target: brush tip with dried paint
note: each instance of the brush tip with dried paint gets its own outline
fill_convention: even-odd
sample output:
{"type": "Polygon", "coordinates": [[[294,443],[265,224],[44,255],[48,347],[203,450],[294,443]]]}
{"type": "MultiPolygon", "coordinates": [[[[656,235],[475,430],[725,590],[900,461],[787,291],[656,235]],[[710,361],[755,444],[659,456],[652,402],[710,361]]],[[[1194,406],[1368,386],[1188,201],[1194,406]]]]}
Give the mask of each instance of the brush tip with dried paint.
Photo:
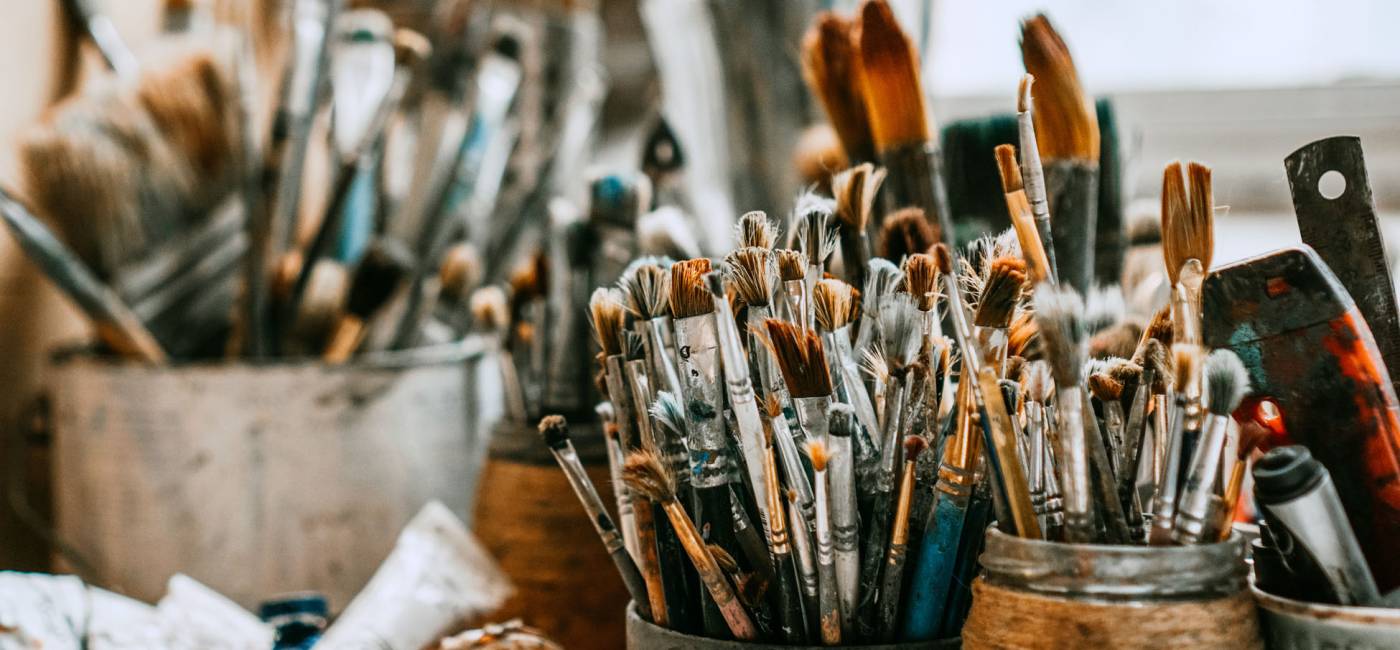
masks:
{"type": "Polygon", "coordinates": [[[1174,375],[1173,388],[1177,393],[1184,393],[1196,378],[1204,351],[1200,346],[1188,343],[1176,343],[1171,346],[1172,366],[1174,375]]]}
{"type": "Polygon", "coordinates": [[[622,470],[622,478],[627,487],[649,500],[660,503],[668,503],[675,500],[675,489],[671,476],[656,453],[648,450],[639,450],[627,455],[622,470]]]}
{"type": "Polygon", "coordinates": [[[825,471],[830,460],[830,456],[825,442],[820,440],[809,440],[806,444],[806,450],[814,471],[819,473],[825,471]]]}
{"type": "Polygon", "coordinates": [[[704,281],[704,276],[713,270],[711,261],[707,258],[695,258],[674,263],[671,268],[669,285],[670,293],[669,299],[673,317],[678,319],[705,315],[714,312],[714,303],[704,281]]]}
{"type": "Polygon", "coordinates": [[[824,332],[831,332],[849,325],[853,300],[853,288],[843,281],[832,279],[825,279],[818,282],[813,289],[812,297],[816,323],[819,329],[824,332]]]}
{"type": "Polygon", "coordinates": [[[562,449],[570,443],[567,421],[562,415],[553,414],[544,416],[540,421],[538,425],[539,432],[546,445],[553,449],[562,449]]]}
{"type": "Polygon", "coordinates": [[[1027,268],[1025,262],[1018,257],[1007,255],[994,257],[988,265],[974,317],[974,324],[982,327],[1007,328],[1022,297],[1027,281],[1027,268]]]}
{"type": "Polygon", "coordinates": [[[820,337],[813,331],[779,319],[768,319],[764,322],[768,341],[790,393],[795,398],[805,398],[831,396],[832,385],[820,337]]]}
{"type": "Polygon", "coordinates": [[[927,448],[928,443],[923,437],[916,435],[908,435],[903,442],[903,446],[905,454],[905,461],[911,463],[915,462],[920,454],[927,448]]]}

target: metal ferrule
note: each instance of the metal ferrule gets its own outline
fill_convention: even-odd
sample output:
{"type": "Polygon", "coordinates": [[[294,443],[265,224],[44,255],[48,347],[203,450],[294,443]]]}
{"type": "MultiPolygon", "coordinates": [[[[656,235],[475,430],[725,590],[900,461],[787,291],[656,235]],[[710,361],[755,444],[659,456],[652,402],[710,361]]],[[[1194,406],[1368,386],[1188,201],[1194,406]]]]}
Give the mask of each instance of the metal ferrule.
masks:
{"type": "Polygon", "coordinates": [[[881,436],[880,461],[875,473],[871,489],[878,493],[890,493],[894,488],[894,476],[898,461],[898,453],[901,448],[899,436],[903,428],[903,420],[908,398],[908,389],[909,377],[892,378],[890,386],[883,432],[881,436]]]}
{"type": "Polygon", "coordinates": [[[626,457],[619,440],[611,436],[604,436],[609,465],[609,477],[615,487],[615,498],[618,517],[625,548],[634,560],[640,561],[641,556],[631,490],[622,482],[621,469],[626,457]]]}
{"type": "Polygon", "coordinates": [[[648,382],[646,371],[646,361],[639,359],[624,362],[624,374],[627,390],[631,404],[635,406],[631,413],[635,427],[636,439],[639,445],[659,450],[658,442],[654,436],[651,424],[651,419],[648,415],[648,407],[653,399],[648,382]]]}
{"type": "Polygon", "coordinates": [[[818,610],[817,614],[823,642],[830,644],[839,643],[841,635],[841,606],[843,602],[839,584],[833,549],[832,519],[825,471],[816,473],[817,493],[816,534],[816,560],[818,599],[818,610]]]}
{"type": "Polygon", "coordinates": [[[1178,395],[1172,410],[1165,447],[1167,449],[1162,475],[1152,502],[1152,527],[1148,541],[1154,545],[1165,545],[1172,543],[1172,530],[1175,520],[1179,475],[1185,428],[1188,419],[1185,414],[1186,410],[1186,399],[1184,395],[1178,395]]]}
{"type": "Polygon", "coordinates": [[[838,587],[843,618],[850,620],[854,615],[858,604],[860,583],[859,528],[852,462],[853,448],[850,436],[829,436],[830,461],[826,471],[829,490],[829,503],[838,587]]]}
{"type": "Polygon", "coordinates": [[[773,428],[775,444],[787,486],[797,493],[798,501],[809,523],[815,521],[814,501],[815,497],[812,485],[802,463],[799,450],[788,425],[787,418],[781,415],[771,419],[773,428]]]}
{"type": "Polygon", "coordinates": [[[638,437],[634,406],[631,391],[628,387],[625,368],[626,360],[622,354],[606,356],[604,363],[604,377],[609,399],[615,412],[615,421],[619,429],[619,436],[624,450],[630,451],[639,447],[641,441],[638,437]]]}
{"type": "Polygon", "coordinates": [[[1115,474],[1119,474],[1128,463],[1128,459],[1124,457],[1125,446],[1123,441],[1124,429],[1124,417],[1121,402],[1116,399],[1103,403],[1103,423],[1107,434],[1106,439],[1110,446],[1109,452],[1115,474]]]}
{"type": "Polygon", "coordinates": [[[1046,450],[1044,424],[1044,411],[1042,405],[1037,402],[1025,402],[1026,430],[1029,444],[1027,469],[1029,490],[1033,509],[1039,517],[1042,528],[1046,527],[1046,489],[1045,478],[1046,474],[1045,461],[1046,450]]]}
{"type": "Polygon", "coordinates": [[[806,293],[805,280],[791,280],[782,282],[782,293],[787,309],[788,320],[803,329],[810,329],[812,320],[808,317],[809,310],[808,303],[810,302],[806,293]]]}
{"type": "Polygon", "coordinates": [[[871,439],[880,430],[873,403],[860,377],[859,370],[849,338],[849,327],[844,327],[823,335],[825,348],[835,360],[832,369],[832,377],[840,386],[845,402],[852,406],[857,419],[864,429],[864,435],[871,439]]]}
{"type": "Polygon", "coordinates": [[[687,444],[689,451],[693,485],[699,490],[727,485],[732,471],[722,410],[723,406],[722,385],[717,327],[712,313],[699,316],[676,319],[674,325],[682,387],[681,396],[687,423],[687,444]]]}
{"type": "Polygon", "coordinates": [[[1201,328],[1201,310],[1202,290],[1205,274],[1200,261],[1189,258],[1182,266],[1178,276],[1178,282],[1172,286],[1170,303],[1176,342],[1200,345],[1202,341],[1201,328]]]}
{"type": "Polygon", "coordinates": [[[819,397],[798,397],[792,398],[793,405],[796,410],[798,422],[803,429],[807,440],[828,441],[828,419],[832,401],[830,396],[821,396],[819,397]]]}
{"type": "MultiPolygon", "coordinates": [[[[786,510],[803,595],[814,608],[818,593],[817,558],[813,544],[811,531],[816,522],[815,509],[810,520],[799,502],[786,510]]],[[[828,532],[828,564],[830,564],[830,541],[828,532]]]]}
{"type": "MultiPolygon", "coordinates": [[[[747,360],[729,303],[724,297],[715,298],[715,321],[719,337],[726,391],[729,398],[730,407],[735,419],[741,451],[744,457],[748,480],[752,489],[765,535],[769,533],[770,502],[777,494],[770,495],[769,477],[765,476],[765,434],[747,360]]],[[[776,486],[776,474],[771,479],[776,486]]],[[[769,539],[771,545],[777,541],[769,539]]]]}
{"type": "Polygon", "coordinates": [[[888,214],[899,208],[912,205],[921,208],[937,231],[938,238],[951,246],[954,242],[954,234],[946,189],[941,169],[941,155],[934,143],[925,141],[891,148],[880,152],[881,161],[889,172],[882,188],[888,214]]]}
{"type": "Polygon", "coordinates": [[[1060,435],[1061,483],[1063,494],[1066,542],[1089,542],[1093,540],[1095,528],[1093,516],[1088,450],[1085,438],[1087,434],[1082,408],[1083,400],[1078,386],[1057,386],[1057,416],[1060,435]]]}
{"type": "Polygon", "coordinates": [[[1173,539],[1180,544],[1194,544],[1205,538],[1209,533],[1211,512],[1210,507],[1216,481],[1220,474],[1222,449],[1229,419],[1225,416],[1210,414],[1205,419],[1201,437],[1193,454],[1187,474],[1187,478],[1179,499],[1173,531],[1173,539]]]}
{"type": "Polygon", "coordinates": [[[745,310],[749,332],[745,333],[748,343],[748,349],[753,371],[764,395],[786,395],[786,388],[772,351],[760,343],[753,331],[764,332],[764,322],[772,317],[772,308],[766,305],[760,307],[751,305],[745,310]]]}
{"type": "Polygon", "coordinates": [[[805,319],[806,327],[810,328],[815,327],[815,306],[812,298],[816,284],[823,276],[823,266],[820,264],[808,264],[803,280],[803,288],[805,303],[807,311],[805,315],[805,319]]]}
{"type": "Polygon", "coordinates": [[[612,522],[592,482],[589,478],[581,462],[571,441],[567,441],[561,448],[550,448],[571,486],[579,497],[588,516],[608,551],[612,553],[624,548],[624,542],[612,522]]]}
{"type": "Polygon", "coordinates": [[[669,317],[658,317],[639,323],[636,327],[640,328],[645,352],[649,365],[649,374],[652,379],[653,391],[666,390],[678,396],[682,396],[682,390],[679,373],[667,348],[666,342],[671,323],[669,317]]]}

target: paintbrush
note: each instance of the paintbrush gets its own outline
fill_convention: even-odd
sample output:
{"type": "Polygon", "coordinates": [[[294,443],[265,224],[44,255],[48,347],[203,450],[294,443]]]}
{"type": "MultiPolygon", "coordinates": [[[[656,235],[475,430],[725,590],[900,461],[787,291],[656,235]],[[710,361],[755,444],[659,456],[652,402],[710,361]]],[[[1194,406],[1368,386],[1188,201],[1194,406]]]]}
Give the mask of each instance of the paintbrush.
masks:
{"type": "Polygon", "coordinates": [[[782,299],[780,316],[802,329],[810,328],[808,297],[805,284],[807,269],[806,256],[800,251],[789,249],[779,249],[774,251],[779,278],[781,283],[779,291],[782,299]]]}
{"type": "Polygon", "coordinates": [[[857,324],[857,334],[854,351],[863,355],[876,338],[878,318],[869,317],[878,313],[878,306],[885,296],[904,283],[903,273],[894,262],[883,257],[876,257],[869,260],[867,265],[866,280],[861,290],[860,310],[863,316],[857,324]]]}
{"type": "MultiPolygon", "coordinates": [[[[589,320],[594,342],[598,347],[604,387],[601,392],[605,394],[613,412],[618,441],[618,455],[622,456],[641,446],[635,431],[635,417],[626,384],[623,350],[624,313],[620,289],[597,288],[588,301],[589,320]]],[[[618,504],[618,518],[627,548],[640,565],[641,555],[637,537],[638,531],[630,491],[615,479],[618,504]]],[[[650,572],[642,567],[643,576],[648,578],[648,593],[652,595],[650,572]]]]}
{"type": "Polygon", "coordinates": [[[1082,363],[1082,301],[1072,289],[1059,289],[1051,285],[1040,285],[1035,290],[1036,321],[1056,388],[1056,413],[1058,438],[1055,456],[1059,462],[1060,486],[1063,493],[1065,541],[1073,542],[1094,542],[1095,532],[1087,432],[1079,383],[1079,374],[1082,363]]]}
{"type": "Polygon", "coordinates": [[[844,150],[835,130],[828,123],[818,123],[810,126],[802,130],[793,148],[792,159],[792,166],[796,169],[801,186],[811,188],[822,194],[830,194],[832,190],[832,171],[849,168],[851,163],[844,150]]]}
{"type": "Polygon", "coordinates": [[[1224,491],[1222,511],[1217,522],[1218,540],[1223,541],[1228,540],[1234,529],[1233,527],[1240,500],[1244,477],[1252,461],[1251,458],[1254,451],[1264,447],[1269,439],[1270,433],[1269,429],[1255,422],[1251,421],[1240,425],[1240,442],[1238,447],[1236,461],[1233,466],[1224,491]]]}
{"type": "Polygon", "coordinates": [[[635,491],[661,506],[697,571],[712,600],[724,617],[729,633],[739,640],[753,640],[757,635],[753,622],[737,598],[729,583],[696,527],[679,503],[671,477],[659,458],[651,451],[639,451],[629,455],[623,470],[624,482],[635,491]]]}
{"type": "Polygon", "coordinates": [[[1226,432],[1232,413],[1250,391],[1248,373],[1238,356],[1230,350],[1222,349],[1211,352],[1204,362],[1203,375],[1205,386],[1207,414],[1201,426],[1202,433],[1186,471],[1186,480],[1178,499],[1173,530],[1173,540],[1180,544],[1192,544],[1214,540],[1217,536],[1213,528],[1212,515],[1218,515],[1211,508],[1217,481],[1220,475],[1226,432]]]}
{"type": "Polygon", "coordinates": [[[778,225],[762,211],[750,211],[741,216],[734,226],[734,235],[737,242],[737,248],[757,248],[772,249],[776,242],[778,234],[778,225]]]}
{"type": "Polygon", "coordinates": [[[523,422],[527,416],[524,394],[513,353],[506,344],[509,333],[509,311],[505,294],[498,286],[487,286],[474,291],[468,303],[475,325],[485,332],[497,359],[506,416],[512,422],[523,422]]]}
{"type": "Polygon", "coordinates": [[[1091,396],[1099,402],[1102,421],[1102,430],[1112,451],[1110,458],[1114,467],[1115,477],[1125,473],[1124,468],[1125,463],[1121,460],[1122,436],[1124,424],[1124,416],[1121,402],[1124,386],[1106,370],[1086,374],[1086,385],[1091,396]]]}
{"type": "Polygon", "coordinates": [[[1193,161],[1188,166],[1189,190],[1179,162],[1172,162],[1165,167],[1162,194],[1162,224],[1164,261],[1172,288],[1171,304],[1175,341],[1200,345],[1201,339],[1201,289],[1210,268],[1214,247],[1211,169],[1193,161]]]}
{"type": "Polygon", "coordinates": [[[904,440],[905,461],[898,492],[898,497],[888,550],[885,556],[885,563],[880,590],[877,600],[879,609],[876,626],[882,642],[889,642],[893,640],[897,631],[895,624],[899,609],[908,534],[911,503],[913,498],[915,465],[919,456],[927,446],[927,442],[921,437],[912,434],[904,440]]]}
{"type": "Polygon", "coordinates": [[[825,440],[828,432],[827,422],[832,400],[833,385],[821,339],[814,330],[800,329],[794,324],[776,319],[770,319],[764,322],[767,341],[776,359],[790,393],[799,423],[807,440],[825,440]]]}
{"type": "MultiPolygon", "coordinates": [[[[1048,228],[1041,235],[1047,246],[1054,249],[1056,277],[1082,293],[1088,290],[1093,280],[1098,194],[1099,126],[1092,102],[1084,93],[1067,47],[1043,14],[1029,19],[1022,24],[1021,47],[1024,66],[1037,82],[1040,107],[1032,114],[1039,155],[1044,159],[1045,192],[1050,204],[1049,214],[1054,214],[1054,236],[1048,237],[1048,228]]],[[[1029,143],[1022,141],[1023,156],[1029,143]]],[[[1038,197],[1030,196],[1033,207],[1038,197]]]]}
{"type": "Polygon", "coordinates": [[[905,258],[902,267],[904,275],[904,292],[913,297],[921,317],[920,336],[922,341],[937,336],[942,336],[941,321],[937,309],[939,290],[937,286],[939,278],[939,271],[932,255],[917,253],[905,258]]]}
{"type": "MultiPolygon", "coordinates": [[[[977,347],[961,289],[953,272],[951,251],[941,242],[934,249],[934,256],[948,296],[950,318],[962,356],[963,369],[967,380],[976,382],[970,392],[973,403],[981,416],[989,468],[995,481],[994,490],[1000,490],[1001,498],[1012,516],[1011,522],[1002,521],[1003,527],[1013,521],[1017,535],[1034,539],[1042,536],[1032,508],[1023,470],[1017,460],[1016,444],[1007,411],[998,386],[996,371],[987,364],[986,351],[977,347]]],[[[1020,279],[1012,272],[1020,270],[1008,265],[995,266],[995,259],[991,271],[996,271],[997,286],[988,286],[995,294],[989,295],[984,290],[983,301],[989,313],[984,314],[990,324],[992,317],[1001,322],[1009,322],[1007,303],[1014,305],[1020,294],[1020,279]]]]}
{"type": "MultiPolygon", "coordinates": [[[[1127,461],[1124,466],[1129,469],[1119,473],[1119,497],[1125,504],[1138,501],[1137,483],[1138,469],[1141,465],[1145,444],[1145,434],[1147,426],[1148,407],[1154,395],[1165,391],[1165,386],[1171,382],[1162,380],[1170,375],[1167,356],[1167,348],[1158,340],[1147,335],[1150,330],[1150,325],[1132,358],[1132,363],[1141,369],[1124,428],[1124,445],[1123,456],[1127,461]]],[[[1139,521],[1129,521],[1130,525],[1135,531],[1140,525],[1139,521]]],[[[1169,320],[1162,319],[1161,323],[1165,323],[1169,330],[1169,320]]],[[[1158,320],[1154,319],[1153,324],[1159,324],[1158,320]]]]}
{"type": "Polygon", "coordinates": [[[798,583],[800,587],[801,605],[807,637],[820,636],[818,616],[819,612],[818,563],[813,531],[815,530],[815,497],[810,504],[802,504],[796,490],[788,489],[783,492],[786,500],[790,534],[794,550],[798,583]],[[809,507],[814,511],[810,516],[803,509],[809,507]]]}
{"type": "Polygon", "coordinates": [[[827,260],[833,253],[839,240],[837,236],[838,222],[832,218],[836,207],[836,202],[809,192],[805,192],[797,199],[790,228],[796,237],[797,248],[805,254],[807,265],[803,278],[804,297],[807,308],[805,327],[812,327],[812,312],[811,296],[815,285],[825,274],[827,260]]]}
{"type": "Polygon", "coordinates": [[[1023,177],[1015,159],[1015,148],[1010,145],[997,145],[995,152],[1009,215],[1033,282],[1054,282],[1056,277],[1048,248],[1044,245],[1043,237],[1033,216],[1023,182],[1023,177]]]}
{"type": "MultiPolygon", "coordinates": [[[[813,296],[815,318],[827,356],[834,393],[838,401],[852,406],[865,433],[857,437],[856,444],[858,448],[871,446],[867,437],[880,430],[873,404],[860,378],[859,371],[851,345],[850,324],[854,290],[850,285],[835,279],[819,281],[814,291],[813,296]]],[[[865,454],[858,450],[858,457],[865,454]]]]}
{"type": "MultiPolygon", "coordinates": [[[[768,501],[765,511],[769,516],[767,535],[776,573],[774,588],[775,611],[781,639],[786,643],[799,644],[805,642],[807,627],[804,622],[802,592],[799,586],[805,582],[793,555],[793,548],[789,541],[789,534],[785,503],[787,499],[779,481],[772,427],[764,426],[762,430],[764,437],[763,463],[761,473],[765,482],[764,493],[768,501]]],[[[807,536],[805,528],[792,528],[792,537],[807,536]]]]}
{"type": "Polygon", "coordinates": [[[633,328],[641,335],[649,366],[648,373],[658,390],[667,390],[679,396],[681,390],[679,375],[667,350],[666,341],[671,325],[669,316],[670,306],[669,276],[665,267],[671,264],[663,258],[640,258],[632,267],[626,270],[619,281],[619,286],[624,290],[626,310],[634,320],[633,328]]]}
{"type": "MultiPolygon", "coordinates": [[[[747,360],[733,312],[725,294],[722,276],[717,272],[711,272],[704,278],[712,299],[719,342],[725,384],[730,406],[737,424],[738,439],[753,496],[765,534],[773,531],[775,526],[785,526],[785,522],[772,523],[775,511],[779,520],[783,519],[780,495],[769,493],[770,480],[765,474],[767,463],[765,459],[765,426],[759,410],[747,360]],[[775,502],[780,505],[777,510],[770,509],[775,502]]],[[[776,540],[768,539],[769,546],[776,545],[776,540]]]]}
{"type": "Polygon", "coordinates": [[[1023,394],[1027,397],[1024,406],[1028,444],[1028,458],[1027,469],[1030,498],[1039,523],[1047,539],[1057,539],[1059,531],[1059,522],[1052,522],[1047,504],[1047,478],[1053,474],[1053,467],[1048,467],[1047,428],[1045,405],[1051,398],[1054,389],[1053,380],[1050,375],[1048,363],[1041,361],[1027,364],[1022,380],[1023,394]]]}
{"type": "Polygon", "coordinates": [[[557,414],[544,417],[539,424],[540,434],[566,476],[588,515],[620,574],[638,612],[644,619],[651,620],[652,616],[644,580],[626,549],[605,507],[576,452],[570,439],[566,420],[557,414]]]}
{"type": "Polygon", "coordinates": [[[346,313],[340,318],[322,354],[324,362],[335,364],[343,363],[352,356],[363,340],[368,322],[389,300],[402,281],[412,269],[413,262],[407,250],[392,239],[382,238],[375,241],[366,252],[355,271],[346,305],[346,313]]]}
{"type": "Polygon", "coordinates": [[[941,159],[929,120],[920,77],[917,55],[910,41],[900,27],[889,4],[883,0],[867,0],[861,5],[856,37],[860,58],[860,82],[863,88],[873,141],[881,162],[889,172],[886,182],[887,213],[904,206],[914,206],[923,210],[934,231],[935,241],[954,242],[954,232],[941,166],[941,159]]]}
{"type": "Polygon", "coordinates": [[[779,461],[782,465],[785,484],[797,493],[802,512],[808,524],[809,533],[814,532],[815,513],[813,485],[804,466],[797,441],[789,427],[788,420],[776,395],[768,395],[764,403],[765,415],[774,431],[779,461]]]}
{"type": "MultiPolygon", "coordinates": [[[[777,394],[786,402],[786,390],[775,362],[769,351],[756,341],[762,330],[762,323],[773,315],[771,302],[774,289],[778,281],[776,265],[771,250],[762,246],[746,246],[734,250],[725,257],[725,266],[728,271],[731,286],[735,291],[738,301],[744,305],[746,325],[743,329],[748,357],[760,391],[764,396],[777,394]]],[[[753,237],[746,237],[741,234],[740,240],[752,242],[772,241],[771,237],[765,237],[759,232],[753,237]]],[[[738,223],[742,227],[748,221],[754,221],[747,215],[738,223]]],[[[761,213],[749,213],[761,215],[763,225],[768,223],[761,213]]]]}
{"type": "Polygon", "coordinates": [[[823,11],[816,16],[802,42],[801,60],[805,81],[822,105],[847,157],[854,163],[870,161],[876,157],[864,92],[864,87],[860,82],[862,61],[852,36],[854,26],[852,22],[829,11],[823,11]]]}
{"type": "Polygon", "coordinates": [[[987,271],[978,295],[972,321],[975,328],[976,339],[981,346],[988,362],[999,377],[1005,376],[1010,325],[1016,310],[1020,304],[1027,281],[1027,264],[1017,257],[1005,255],[991,259],[987,266],[987,271]]]}
{"type": "Polygon", "coordinates": [[[1148,542],[1153,545],[1170,545],[1173,541],[1173,528],[1176,516],[1182,459],[1187,444],[1185,439],[1190,432],[1199,430],[1200,422],[1199,409],[1191,407],[1189,394],[1200,392],[1199,365],[1204,352],[1200,346],[1188,343],[1177,343],[1172,345],[1173,365],[1174,369],[1173,404],[1168,419],[1168,428],[1161,444],[1166,450],[1162,473],[1158,480],[1152,503],[1152,526],[1148,542]]]}
{"type": "Polygon", "coordinates": [[[886,174],[884,168],[876,168],[867,162],[835,174],[831,180],[833,195],[836,200],[836,215],[841,225],[840,235],[842,264],[845,270],[846,280],[854,286],[864,287],[867,267],[872,252],[868,232],[877,194],[886,174]]]}
{"type": "MultiPolygon", "coordinates": [[[[1025,215],[1021,210],[1021,205],[1011,212],[1012,222],[1019,230],[1026,226],[1033,226],[1041,243],[1046,276],[1036,278],[1036,282],[1058,282],[1058,275],[1048,199],[1046,192],[1045,177],[1036,135],[1035,116],[1031,91],[1035,78],[1033,74],[1025,74],[1019,82],[1017,95],[1017,122],[1021,152],[1021,162],[1016,176],[1017,180],[1024,179],[1025,215]],[[1031,222],[1024,224],[1020,223],[1027,215],[1031,222]]],[[[1008,175],[1002,161],[1001,147],[997,146],[998,163],[1002,170],[1002,184],[1006,187],[1008,175]]]]}
{"type": "MultiPolygon", "coordinates": [[[[620,473],[622,464],[625,460],[625,453],[617,420],[617,413],[611,402],[606,400],[595,403],[594,412],[602,429],[605,446],[605,452],[609,473],[609,479],[614,486],[614,498],[619,528],[625,550],[635,563],[640,561],[632,499],[629,491],[621,483],[620,473]]],[[[651,596],[651,581],[646,575],[646,571],[638,565],[639,573],[647,587],[649,603],[651,596]]]]}
{"type": "Polygon", "coordinates": [[[855,478],[853,437],[857,424],[851,409],[843,404],[833,404],[830,410],[828,427],[830,432],[828,441],[827,500],[830,511],[831,532],[834,548],[834,559],[842,635],[847,636],[853,634],[861,590],[861,556],[858,547],[860,531],[855,478]]]}
{"type": "Polygon", "coordinates": [[[151,364],[164,364],[167,360],[165,352],[141,321],[111,288],[103,283],[22,204],[11,196],[9,192],[0,187],[0,215],[26,255],[76,304],[93,323],[98,337],[121,356],[151,364]]]}
{"type": "Polygon", "coordinates": [[[816,543],[818,582],[818,609],[816,618],[819,622],[819,633],[822,644],[830,646],[841,644],[843,626],[837,572],[833,550],[833,527],[830,490],[828,486],[827,469],[830,458],[824,441],[812,440],[807,443],[807,452],[813,466],[816,491],[816,543]]]}
{"type": "Polygon", "coordinates": [[[63,0],[62,5],[71,24],[88,37],[107,65],[120,79],[129,80],[136,78],[139,73],[139,65],[136,57],[125,43],[111,18],[97,7],[94,0],[63,0]]]}

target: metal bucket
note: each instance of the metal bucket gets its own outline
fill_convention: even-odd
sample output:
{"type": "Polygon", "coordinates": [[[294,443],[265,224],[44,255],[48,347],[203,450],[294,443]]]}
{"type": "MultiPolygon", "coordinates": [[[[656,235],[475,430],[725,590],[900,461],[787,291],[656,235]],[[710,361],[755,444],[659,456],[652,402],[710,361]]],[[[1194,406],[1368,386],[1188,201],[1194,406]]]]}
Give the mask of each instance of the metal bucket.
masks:
{"type": "Polygon", "coordinates": [[[1309,603],[1272,595],[1252,586],[1252,592],[1258,605],[1267,648],[1271,650],[1304,650],[1334,648],[1360,650],[1400,648],[1400,610],[1369,607],[1354,607],[1309,603]]]}
{"type": "Polygon", "coordinates": [[[268,364],[193,364],[159,368],[112,363],[78,353],[57,357],[48,377],[52,417],[56,530],[64,566],[103,586],[152,603],[162,597],[171,574],[185,573],[252,610],[262,599],[283,592],[313,589],[325,593],[334,609],[346,607],[392,548],[401,529],[425,503],[436,498],[467,522],[487,442],[477,386],[492,386],[480,345],[470,340],[462,344],[373,356],[336,368],[312,361],[268,364]]]}
{"type": "MultiPolygon", "coordinates": [[[[627,650],[729,650],[800,649],[819,650],[827,646],[788,646],[756,642],[740,642],[729,640],[718,640],[689,635],[655,625],[641,618],[637,613],[634,605],[630,604],[626,608],[627,650]]],[[[933,641],[923,641],[874,645],[843,645],[838,647],[846,650],[909,650],[956,649],[961,646],[958,638],[933,641]]]]}
{"type": "Polygon", "coordinates": [[[967,648],[1059,648],[1082,647],[1163,648],[1261,648],[1262,643],[1253,602],[1246,588],[1245,548],[1238,534],[1226,542],[1189,546],[1157,547],[1065,544],[1012,537],[993,529],[989,531],[981,561],[985,574],[973,584],[973,606],[962,635],[967,648]]]}

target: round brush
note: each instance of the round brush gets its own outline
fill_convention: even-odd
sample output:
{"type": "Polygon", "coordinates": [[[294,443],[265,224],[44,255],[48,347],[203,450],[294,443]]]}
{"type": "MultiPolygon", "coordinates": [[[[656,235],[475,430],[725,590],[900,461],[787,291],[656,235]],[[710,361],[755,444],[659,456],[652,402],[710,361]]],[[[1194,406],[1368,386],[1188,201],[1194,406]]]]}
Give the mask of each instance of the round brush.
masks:
{"type": "Polygon", "coordinates": [[[346,305],[346,312],[336,325],[321,357],[326,363],[339,364],[348,360],[363,340],[368,322],[388,301],[400,284],[413,269],[413,261],[406,249],[392,239],[381,239],[372,244],[354,272],[346,305]]]}
{"type": "Polygon", "coordinates": [[[1205,361],[1203,371],[1208,412],[1203,421],[1201,437],[1193,453],[1179,500],[1173,530],[1173,540],[1181,544],[1191,544],[1214,540],[1212,501],[1219,476],[1227,429],[1231,414],[1239,405],[1250,389],[1248,372],[1240,358],[1228,349],[1212,351],[1205,361]]]}

